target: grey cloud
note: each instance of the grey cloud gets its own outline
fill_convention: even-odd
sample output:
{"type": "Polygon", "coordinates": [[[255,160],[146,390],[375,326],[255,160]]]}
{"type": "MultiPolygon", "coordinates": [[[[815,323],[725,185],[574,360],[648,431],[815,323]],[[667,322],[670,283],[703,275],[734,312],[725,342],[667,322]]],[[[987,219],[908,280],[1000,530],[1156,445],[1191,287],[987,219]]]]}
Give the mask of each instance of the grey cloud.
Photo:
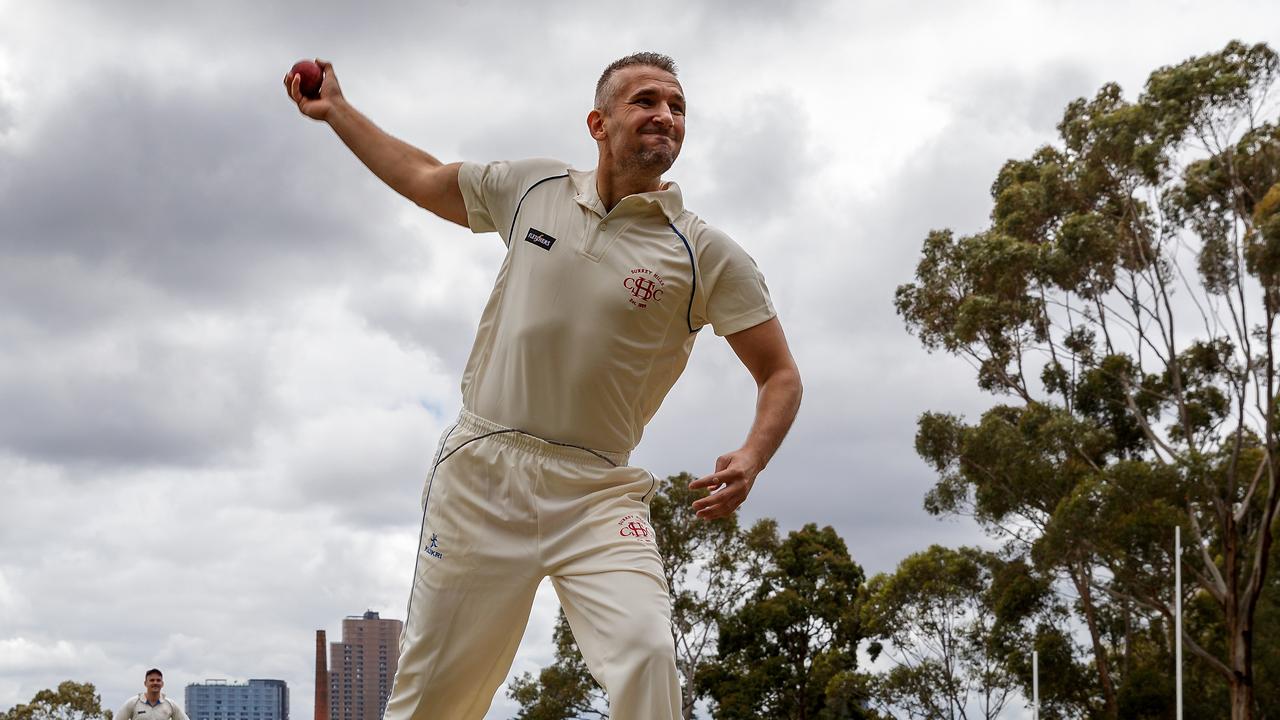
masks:
{"type": "Polygon", "coordinates": [[[0,184],[10,189],[0,196],[0,325],[13,343],[0,352],[0,397],[8,411],[0,421],[0,446],[26,456],[76,463],[194,464],[225,461],[251,448],[256,427],[264,418],[263,345],[269,330],[256,335],[251,317],[287,323],[288,304],[324,285],[367,285],[365,278],[395,263],[403,243],[422,241],[395,224],[399,199],[368,179],[328,130],[302,119],[274,88],[255,90],[251,78],[228,78],[233,104],[225,107],[209,97],[164,90],[119,67],[105,66],[93,86],[65,99],[0,167],[0,184]]]}
{"type": "MultiPolygon", "coordinates": [[[[334,627],[342,616],[370,607],[401,618],[413,563],[416,527],[353,528],[323,511],[274,512],[222,501],[249,491],[247,484],[211,473],[197,473],[183,481],[181,475],[159,475],[146,482],[114,473],[109,484],[86,487],[69,481],[45,478],[40,498],[24,502],[25,513],[8,504],[0,509],[0,536],[5,536],[4,580],[26,599],[25,612],[0,617],[0,644],[18,637],[40,649],[44,664],[4,674],[32,692],[70,677],[96,682],[108,707],[117,707],[127,693],[135,691],[143,668],[162,665],[180,698],[181,683],[208,677],[283,676],[298,692],[303,668],[309,667],[312,628],[334,627]],[[51,524],[58,512],[76,521],[51,524]]],[[[29,493],[7,465],[0,468],[0,494],[8,498],[29,493]]]]}
{"type": "Polygon", "coordinates": [[[107,68],[95,88],[85,88],[36,132],[33,147],[5,163],[4,179],[11,188],[0,201],[0,235],[5,253],[22,255],[66,253],[101,268],[135,275],[174,294],[196,300],[221,302],[247,292],[275,291],[333,273],[343,264],[361,264],[360,238],[367,229],[366,212],[386,196],[365,196],[371,186],[353,183],[354,194],[325,192],[334,182],[332,165],[303,142],[307,130],[287,134],[277,129],[288,110],[249,89],[229,111],[213,102],[156,89],[134,77],[107,68]]]}
{"type": "Polygon", "coordinates": [[[23,334],[31,341],[84,332],[89,332],[106,324],[117,323],[135,316],[153,314],[174,301],[155,288],[117,269],[94,264],[72,254],[26,255],[7,253],[0,269],[0,321],[8,323],[15,338],[23,334]]]}
{"type": "Polygon", "coordinates": [[[282,475],[262,492],[264,499],[272,498],[274,507],[281,508],[327,505],[343,523],[356,527],[412,529],[420,517],[419,503],[424,482],[429,474],[438,428],[427,412],[421,409],[406,409],[396,413],[346,413],[344,417],[327,419],[324,423],[307,423],[297,429],[282,452],[289,459],[282,475]]]}
{"type": "Polygon", "coordinates": [[[810,186],[809,180],[818,172],[819,160],[809,141],[809,119],[802,100],[791,90],[779,89],[735,100],[727,110],[709,121],[705,130],[694,127],[692,142],[707,143],[707,148],[698,154],[693,169],[709,187],[702,188],[706,209],[697,211],[709,217],[732,217],[735,222],[755,227],[761,222],[790,215],[810,186]]]}
{"type": "MultiPolygon", "coordinates": [[[[487,288],[482,280],[466,288],[451,289],[453,297],[442,302],[425,300],[401,289],[371,284],[353,291],[350,303],[352,310],[362,316],[373,326],[405,346],[427,350],[441,358],[450,377],[459,378],[470,352],[480,314],[487,296],[487,288]]],[[[500,257],[489,266],[482,265],[448,269],[453,274],[467,274],[487,280],[496,273],[500,257]]],[[[416,283],[425,284],[446,284],[441,271],[430,272],[420,267],[416,283]]]]}
{"type": "Polygon", "coordinates": [[[826,231],[844,241],[827,246],[825,264],[842,269],[834,282],[795,284],[800,302],[809,307],[844,308],[850,312],[826,314],[814,319],[829,328],[856,322],[860,332],[869,333],[879,342],[891,342],[910,354],[922,351],[907,333],[893,306],[894,289],[913,280],[920,249],[929,231],[949,227],[961,234],[976,232],[987,224],[991,203],[989,188],[1006,159],[1028,154],[1045,141],[1042,132],[1002,115],[1002,124],[993,128],[984,119],[960,113],[936,136],[916,149],[895,173],[885,178],[874,195],[864,200],[852,200],[831,217],[826,231]]]}
{"type": "MultiPolygon", "coordinates": [[[[713,33],[733,33],[746,31],[752,28],[802,25],[824,16],[833,3],[829,0],[802,3],[774,2],[767,0],[710,0],[693,5],[688,8],[694,15],[694,22],[700,34],[713,33]]],[[[749,52],[743,51],[744,61],[752,57],[749,52]]],[[[744,40],[750,41],[748,36],[744,40]]]]}
{"type": "Polygon", "coordinates": [[[4,97],[0,95],[0,137],[8,135],[14,126],[14,119],[15,115],[11,103],[4,97]]]}
{"type": "Polygon", "coordinates": [[[954,108],[959,122],[982,128],[989,133],[997,133],[1006,129],[1018,133],[1029,130],[1047,138],[1057,138],[1056,127],[1067,104],[1078,97],[1091,97],[1105,80],[1097,77],[1093,71],[1080,62],[1060,61],[1034,67],[1009,67],[968,78],[945,88],[942,97],[954,108]]]}
{"type": "Polygon", "coordinates": [[[27,457],[67,463],[105,463],[109,465],[196,464],[228,460],[251,444],[263,386],[253,343],[233,342],[222,347],[205,342],[189,344],[163,337],[163,333],[137,333],[124,326],[118,332],[90,335],[78,341],[52,341],[48,339],[26,346],[31,352],[0,354],[0,405],[7,409],[0,417],[0,447],[27,457]]]}

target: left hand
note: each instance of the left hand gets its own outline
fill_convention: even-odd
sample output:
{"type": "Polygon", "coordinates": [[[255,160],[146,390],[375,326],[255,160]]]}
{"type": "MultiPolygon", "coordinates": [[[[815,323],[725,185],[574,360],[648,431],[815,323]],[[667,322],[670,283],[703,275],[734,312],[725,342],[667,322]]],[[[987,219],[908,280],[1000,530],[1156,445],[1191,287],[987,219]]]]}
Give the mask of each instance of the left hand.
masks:
{"type": "Polygon", "coordinates": [[[692,503],[698,517],[705,520],[712,520],[725,517],[736,511],[745,501],[754,484],[755,479],[761,468],[754,454],[744,449],[740,449],[721,456],[717,459],[714,472],[690,483],[690,489],[710,489],[711,494],[692,503]]]}

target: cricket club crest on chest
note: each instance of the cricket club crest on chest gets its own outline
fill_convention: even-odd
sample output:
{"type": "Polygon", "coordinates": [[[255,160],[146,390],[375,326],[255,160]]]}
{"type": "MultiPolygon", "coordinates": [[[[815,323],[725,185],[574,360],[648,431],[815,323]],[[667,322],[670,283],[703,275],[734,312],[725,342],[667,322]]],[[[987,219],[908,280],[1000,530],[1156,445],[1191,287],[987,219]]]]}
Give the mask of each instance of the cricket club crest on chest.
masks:
{"type": "Polygon", "coordinates": [[[652,527],[646,519],[639,515],[630,514],[623,517],[617,521],[620,536],[633,539],[637,541],[651,543],[656,542],[656,536],[652,527]]]}
{"type": "Polygon", "coordinates": [[[660,275],[646,268],[635,268],[630,271],[623,281],[623,286],[629,293],[628,301],[639,308],[645,308],[651,303],[655,303],[660,301],[664,291],[665,282],[660,275]]]}

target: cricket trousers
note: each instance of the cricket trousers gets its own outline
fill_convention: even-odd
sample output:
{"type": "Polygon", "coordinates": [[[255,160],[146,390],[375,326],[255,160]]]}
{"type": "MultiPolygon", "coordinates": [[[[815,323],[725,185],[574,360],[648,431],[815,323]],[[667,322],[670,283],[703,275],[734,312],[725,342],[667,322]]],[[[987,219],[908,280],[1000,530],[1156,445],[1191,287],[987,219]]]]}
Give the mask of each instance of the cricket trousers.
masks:
{"type": "Polygon", "coordinates": [[[384,720],[481,720],[507,675],[527,624],[537,586],[549,575],[588,667],[608,695],[612,720],[677,720],[681,704],[671,627],[669,594],[647,508],[657,481],[647,471],[625,465],[627,457],[556,444],[489,422],[464,410],[457,424],[444,433],[423,496],[423,516],[414,581],[400,646],[400,658],[384,720]]]}

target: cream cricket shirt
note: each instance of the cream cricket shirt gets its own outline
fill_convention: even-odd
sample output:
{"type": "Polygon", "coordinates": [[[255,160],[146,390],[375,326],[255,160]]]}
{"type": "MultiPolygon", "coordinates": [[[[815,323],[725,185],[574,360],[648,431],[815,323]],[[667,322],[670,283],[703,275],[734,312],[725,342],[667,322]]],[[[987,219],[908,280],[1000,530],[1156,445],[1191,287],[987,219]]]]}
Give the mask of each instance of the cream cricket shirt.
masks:
{"type": "Polygon", "coordinates": [[[162,693],[159,702],[154,705],[147,704],[144,692],[127,701],[124,705],[115,715],[113,720],[188,720],[187,716],[178,705],[162,693]]]}
{"type": "Polygon", "coordinates": [[[687,364],[698,329],[709,323],[717,335],[729,335],[769,320],[776,314],[763,278],[752,259],[734,241],[684,208],[680,191],[673,182],[660,191],[629,196],[607,213],[598,195],[593,172],[575,171],[553,159],[461,165],[459,180],[472,232],[498,231],[508,249],[482,318],[462,382],[464,406],[482,418],[550,440],[609,452],[628,453],[638,444],[645,426],[687,364]]]}

